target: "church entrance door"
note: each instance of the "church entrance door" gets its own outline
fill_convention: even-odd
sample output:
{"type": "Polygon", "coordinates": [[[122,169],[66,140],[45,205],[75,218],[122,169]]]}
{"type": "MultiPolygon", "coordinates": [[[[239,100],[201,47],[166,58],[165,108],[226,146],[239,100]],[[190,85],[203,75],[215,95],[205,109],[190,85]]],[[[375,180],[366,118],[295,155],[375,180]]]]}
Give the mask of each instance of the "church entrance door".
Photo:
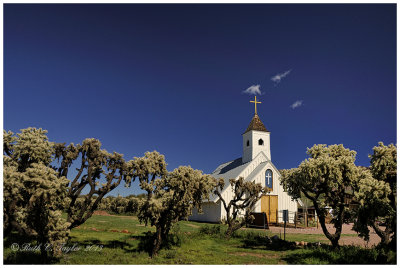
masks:
{"type": "Polygon", "coordinates": [[[278,205],[278,196],[276,195],[266,195],[261,197],[261,211],[266,213],[268,221],[268,223],[277,223],[278,205]]]}

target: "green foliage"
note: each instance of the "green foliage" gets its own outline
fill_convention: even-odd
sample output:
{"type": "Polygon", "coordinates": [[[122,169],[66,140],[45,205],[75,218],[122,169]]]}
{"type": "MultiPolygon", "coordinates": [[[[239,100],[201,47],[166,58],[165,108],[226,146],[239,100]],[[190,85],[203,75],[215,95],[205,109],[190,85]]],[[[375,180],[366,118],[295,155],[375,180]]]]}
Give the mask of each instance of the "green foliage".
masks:
{"type": "Polygon", "coordinates": [[[396,193],[397,157],[396,159],[397,150],[396,146],[392,144],[386,146],[381,142],[373,148],[374,153],[369,156],[371,160],[371,165],[370,170],[363,170],[361,179],[358,186],[358,190],[355,196],[360,204],[356,214],[355,224],[353,229],[360,233],[358,234],[366,240],[370,239],[368,226],[371,226],[380,237],[383,244],[388,244],[395,232],[396,228],[396,193]],[[382,230],[378,225],[378,221],[384,223],[386,229],[382,230]]]}
{"type": "Polygon", "coordinates": [[[375,248],[371,249],[367,249],[354,246],[342,246],[341,248],[333,249],[328,246],[323,246],[311,249],[306,249],[292,253],[290,253],[283,259],[290,264],[396,264],[396,252],[375,248]]]}
{"type": "Polygon", "coordinates": [[[357,188],[357,184],[360,179],[360,172],[358,167],[354,164],[355,160],[356,152],[343,147],[343,145],[315,145],[307,150],[309,157],[300,164],[298,168],[282,171],[281,183],[294,200],[300,198],[302,194],[312,201],[320,221],[324,233],[331,242],[333,246],[337,247],[341,234],[342,224],[350,220],[351,215],[348,202],[346,202],[346,197],[357,188]],[[325,223],[327,213],[326,207],[333,208],[333,216],[332,220],[336,230],[332,235],[327,229],[325,223]]]}
{"type": "MultiPolygon", "coordinates": [[[[122,180],[131,181],[133,173],[133,160],[126,162],[121,154],[108,152],[102,149],[100,141],[92,138],[83,140],[82,145],[56,143],[48,141],[46,130],[33,128],[28,128],[15,135],[10,131],[3,131],[4,179],[4,225],[5,235],[9,235],[13,229],[21,234],[34,235],[43,243],[62,243],[69,233],[64,228],[71,229],[83,223],[90,218],[104,196],[120,184],[122,180]],[[75,161],[79,162],[80,166],[72,179],[67,179],[70,167],[75,161]],[[67,223],[63,220],[57,219],[63,209],[68,211],[67,223]],[[80,195],[85,188],[88,193],[84,195],[80,195]],[[100,186],[100,180],[105,181],[100,186]],[[60,164],[55,167],[51,164],[60,164]]],[[[56,249],[50,252],[57,254],[56,249]]]]}
{"type": "Polygon", "coordinates": [[[371,160],[371,170],[373,177],[379,180],[383,180],[391,185],[391,188],[396,189],[395,184],[396,186],[397,166],[397,147],[392,144],[385,146],[381,141],[378,145],[373,148],[373,154],[369,156],[371,160]]]}
{"type": "Polygon", "coordinates": [[[3,149],[4,155],[9,156],[16,165],[19,172],[23,172],[33,163],[42,163],[47,166],[52,160],[52,155],[54,151],[54,143],[48,141],[47,135],[47,131],[40,128],[39,129],[33,128],[29,128],[25,129],[21,129],[21,133],[17,133],[16,136],[10,131],[3,131],[3,149]]]}
{"type": "Polygon", "coordinates": [[[80,225],[90,218],[99,205],[104,196],[118,186],[122,180],[131,181],[133,173],[133,160],[127,162],[123,159],[123,155],[115,152],[110,153],[101,148],[101,142],[93,138],[83,140],[82,145],[78,145],[71,144],[67,146],[63,143],[59,143],[55,145],[55,158],[61,163],[57,170],[60,176],[68,177],[70,167],[74,161],[80,161],[80,166],[78,172],[71,180],[70,187],[68,192],[69,202],[67,211],[68,215],[68,220],[71,224],[70,229],[80,225]],[[88,190],[88,194],[80,195],[84,189],[88,190]],[[106,181],[100,184],[100,180],[106,181]]]}
{"type": "Polygon", "coordinates": [[[50,243],[52,246],[54,254],[59,255],[60,253],[58,250],[59,246],[67,241],[69,232],[68,228],[70,224],[68,223],[61,217],[63,200],[67,197],[67,186],[69,182],[65,177],[58,178],[56,172],[52,169],[47,167],[42,164],[32,164],[32,167],[27,169],[24,175],[24,190],[23,195],[30,198],[24,214],[24,222],[37,233],[39,241],[43,244],[50,243]]]}
{"type": "Polygon", "coordinates": [[[68,228],[69,224],[65,220],[60,217],[64,202],[67,196],[67,188],[69,181],[64,177],[58,177],[57,172],[48,166],[51,161],[51,157],[54,150],[54,144],[47,140],[46,131],[39,129],[29,128],[23,130],[15,136],[10,132],[4,132],[4,169],[3,173],[4,181],[4,224],[5,236],[10,235],[11,231],[15,230],[22,234],[29,236],[34,237],[40,245],[42,260],[46,263],[48,256],[48,252],[57,256],[61,253],[58,251],[59,245],[66,241],[69,233],[68,228]],[[50,251],[44,250],[46,246],[50,246],[54,249],[50,251]]]}
{"type": "Polygon", "coordinates": [[[202,200],[208,197],[213,185],[212,177],[208,175],[204,175],[201,171],[192,169],[190,166],[181,166],[175,169],[171,172],[167,172],[164,156],[155,151],[145,153],[144,157],[134,158],[133,164],[135,172],[133,177],[139,179],[141,188],[147,192],[147,198],[138,200],[138,217],[140,221],[148,225],[156,227],[156,231],[154,245],[151,254],[154,257],[158,252],[161,246],[162,242],[167,240],[172,225],[181,219],[184,219],[191,215],[193,208],[196,207],[201,211],[202,200]]]}
{"type": "Polygon", "coordinates": [[[257,202],[261,197],[261,196],[270,190],[266,187],[262,187],[260,183],[250,182],[245,182],[242,176],[238,180],[230,179],[230,186],[232,190],[234,195],[232,199],[228,202],[223,198],[222,193],[224,189],[225,183],[223,178],[218,180],[214,179],[213,185],[216,185],[214,189],[213,193],[218,196],[221,201],[226,212],[226,223],[228,224],[228,228],[226,232],[226,238],[229,240],[233,233],[245,225],[250,223],[254,220],[254,216],[250,214],[254,209],[254,207],[257,202]]]}
{"type": "Polygon", "coordinates": [[[119,195],[117,197],[111,196],[102,199],[98,208],[98,209],[106,211],[113,214],[117,214],[136,215],[138,208],[139,202],[139,198],[138,198],[134,196],[123,197],[119,195]]]}
{"type": "Polygon", "coordinates": [[[21,220],[21,208],[25,207],[24,197],[22,196],[21,191],[24,187],[23,174],[17,171],[17,164],[8,156],[3,156],[4,163],[3,166],[3,212],[4,218],[3,225],[5,236],[7,236],[12,230],[18,228],[20,233],[25,233],[23,228],[19,227],[25,224],[21,220]]]}
{"type": "Polygon", "coordinates": [[[175,250],[168,250],[166,254],[165,255],[166,258],[169,259],[174,259],[176,257],[177,253],[177,251],[175,250]]]}
{"type": "Polygon", "coordinates": [[[207,225],[203,226],[200,228],[199,233],[209,235],[214,235],[219,236],[221,233],[221,225],[217,224],[219,225],[207,225]]]}

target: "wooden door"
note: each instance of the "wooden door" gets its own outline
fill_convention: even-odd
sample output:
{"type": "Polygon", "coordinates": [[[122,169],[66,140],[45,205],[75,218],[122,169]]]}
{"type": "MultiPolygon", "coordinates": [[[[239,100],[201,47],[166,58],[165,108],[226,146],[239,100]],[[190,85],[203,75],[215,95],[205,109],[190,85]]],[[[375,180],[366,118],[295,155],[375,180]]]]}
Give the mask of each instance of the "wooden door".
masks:
{"type": "Polygon", "coordinates": [[[268,223],[277,223],[278,200],[278,196],[276,195],[266,195],[261,197],[261,211],[266,213],[268,219],[268,223]]]}

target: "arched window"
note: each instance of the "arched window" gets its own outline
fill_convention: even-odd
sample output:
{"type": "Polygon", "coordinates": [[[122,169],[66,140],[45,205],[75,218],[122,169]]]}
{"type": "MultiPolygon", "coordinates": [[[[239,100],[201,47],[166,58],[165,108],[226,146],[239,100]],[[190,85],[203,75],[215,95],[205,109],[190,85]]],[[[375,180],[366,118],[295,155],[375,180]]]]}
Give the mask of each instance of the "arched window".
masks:
{"type": "Polygon", "coordinates": [[[273,175],[272,170],[268,169],[267,171],[266,169],[265,178],[265,186],[271,189],[273,188],[273,175]]]}
{"type": "Polygon", "coordinates": [[[264,143],[262,139],[259,139],[258,142],[259,145],[263,145],[264,143]]]}
{"type": "Polygon", "coordinates": [[[247,140],[247,146],[249,146],[249,140],[247,140]]]}

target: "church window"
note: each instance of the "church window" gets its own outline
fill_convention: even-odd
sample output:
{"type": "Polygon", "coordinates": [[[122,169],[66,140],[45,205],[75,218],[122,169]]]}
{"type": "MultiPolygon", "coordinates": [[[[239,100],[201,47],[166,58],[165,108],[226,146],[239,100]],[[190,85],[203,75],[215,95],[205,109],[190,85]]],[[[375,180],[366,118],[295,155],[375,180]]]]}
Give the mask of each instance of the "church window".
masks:
{"type": "Polygon", "coordinates": [[[264,143],[262,139],[259,139],[258,142],[259,145],[263,145],[264,143]]]}
{"type": "Polygon", "coordinates": [[[249,146],[249,140],[247,140],[247,146],[249,146]]]}
{"type": "Polygon", "coordinates": [[[273,189],[273,175],[272,170],[268,169],[267,171],[266,169],[265,178],[265,186],[271,189],[273,189]]]}

